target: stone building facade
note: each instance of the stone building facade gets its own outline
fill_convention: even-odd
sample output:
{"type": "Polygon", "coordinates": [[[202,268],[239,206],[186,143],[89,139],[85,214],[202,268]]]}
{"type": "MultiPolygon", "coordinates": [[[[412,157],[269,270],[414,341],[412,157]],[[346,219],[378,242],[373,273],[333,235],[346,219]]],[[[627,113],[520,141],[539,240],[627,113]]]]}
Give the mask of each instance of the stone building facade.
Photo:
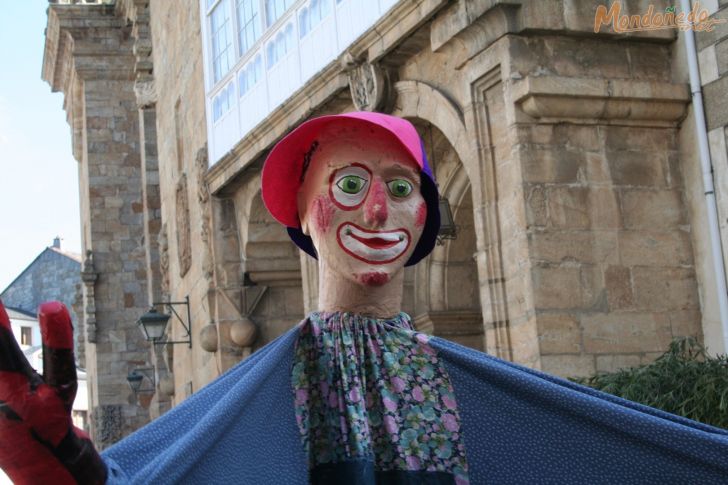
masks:
{"type": "Polygon", "coordinates": [[[61,249],[61,242],[59,238],[55,238],[52,245],[44,249],[0,294],[0,299],[6,307],[10,307],[30,315],[36,315],[39,305],[45,301],[56,300],[63,302],[68,309],[74,323],[79,321],[79,300],[81,280],[80,276],[81,256],[61,249]]]}
{"type": "MultiPolygon", "coordinates": [[[[74,335],[76,343],[76,360],[82,368],[85,364],[85,349],[78,326],[79,318],[81,311],[81,279],[80,275],[81,259],[80,255],[63,250],[60,238],[55,238],[52,245],[44,249],[0,294],[0,300],[5,306],[22,314],[35,316],[40,304],[47,301],[55,300],[63,302],[68,309],[74,326],[74,335]]],[[[34,345],[40,345],[40,333],[37,337],[33,337],[34,345]]]]}
{"type": "MultiPolygon", "coordinates": [[[[54,89],[64,91],[82,188],[84,247],[92,261],[85,265],[84,314],[92,409],[99,417],[95,438],[105,444],[119,435],[103,431],[106,406],[120,411],[123,434],[183,399],[292,326],[317,305],[318,277],[315,261],[300,253],[266,211],[260,197],[260,170],[268,150],[293,127],[312,116],[361,109],[377,109],[410,119],[421,133],[443,195],[449,200],[458,230],[456,239],[443,241],[425,261],[407,270],[404,307],[421,329],[525,365],[564,376],[580,376],[648,362],[663,351],[674,336],[703,335],[712,352],[724,352],[716,304],[692,114],[682,38],[675,30],[615,34],[607,29],[594,33],[594,13],[600,1],[540,0],[404,0],[392,3],[391,9],[220,156],[210,157],[210,95],[205,76],[210,62],[205,14],[212,1],[119,0],[97,4],[51,4],[43,74],[54,89]],[[134,322],[152,302],[190,298],[192,345],[151,346],[142,340],[134,322]],[[158,392],[141,407],[122,384],[127,372],[140,365],[154,365],[158,392]]],[[[728,26],[720,23],[713,32],[699,35],[706,107],[723,214],[727,206],[724,81],[728,52],[721,46],[728,26]]],[[[648,1],[628,1],[623,8],[633,15],[647,10],[648,1]]],[[[706,4],[715,18],[726,17],[726,2],[706,4]]],[[[185,330],[172,320],[167,330],[172,341],[180,339],[185,330]]]]}

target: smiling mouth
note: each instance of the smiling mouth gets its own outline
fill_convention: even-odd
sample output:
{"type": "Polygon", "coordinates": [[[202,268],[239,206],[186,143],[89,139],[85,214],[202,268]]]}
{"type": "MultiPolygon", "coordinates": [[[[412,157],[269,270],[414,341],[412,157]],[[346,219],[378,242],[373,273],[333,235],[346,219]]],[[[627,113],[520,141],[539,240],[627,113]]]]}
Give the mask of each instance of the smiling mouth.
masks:
{"type": "Polygon", "coordinates": [[[374,231],[365,229],[353,223],[342,223],[337,230],[337,239],[339,244],[346,253],[362,261],[373,264],[384,264],[394,261],[407,251],[411,240],[410,234],[405,228],[386,231],[374,231]]]}
{"type": "Polygon", "coordinates": [[[399,243],[399,239],[394,240],[390,240],[379,237],[362,237],[356,234],[352,233],[349,235],[354,239],[360,242],[365,245],[374,249],[385,249],[390,248],[394,246],[399,243]]]}

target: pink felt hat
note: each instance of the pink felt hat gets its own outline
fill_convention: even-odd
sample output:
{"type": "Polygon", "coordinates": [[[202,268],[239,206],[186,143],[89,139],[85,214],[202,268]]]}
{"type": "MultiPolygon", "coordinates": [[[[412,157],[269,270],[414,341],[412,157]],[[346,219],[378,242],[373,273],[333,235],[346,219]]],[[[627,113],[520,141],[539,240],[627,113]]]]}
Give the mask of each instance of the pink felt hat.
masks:
{"type": "Polygon", "coordinates": [[[371,128],[384,131],[394,137],[412,157],[420,168],[421,178],[421,191],[427,205],[428,213],[423,234],[407,264],[414,264],[428,254],[434,246],[440,222],[437,190],[420,137],[413,125],[407,120],[393,116],[374,112],[353,112],[336,115],[328,115],[307,120],[287,135],[273,147],[265,162],[262,173],[262,197],[265,205],[273,217],[288,228],[288,232],[293,241],[303,250],[314,257],[317,257],[311,239],[300,231],[300,223],[297,204],[297,194],[314,151],[318,143],[318,136],[325,127],[331,124],[359,124],[371,128]]]}

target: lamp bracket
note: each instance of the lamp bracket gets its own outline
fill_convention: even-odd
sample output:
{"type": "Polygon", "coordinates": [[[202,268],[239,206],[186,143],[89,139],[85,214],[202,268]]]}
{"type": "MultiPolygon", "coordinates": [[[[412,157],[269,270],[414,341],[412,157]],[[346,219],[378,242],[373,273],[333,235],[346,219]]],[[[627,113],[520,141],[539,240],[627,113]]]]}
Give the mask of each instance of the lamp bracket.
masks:
{"type": "Polygon", "coordinates": [[[154,344],[159,345],[170,344],[187,343],[190,349],[191,347],[191,315],[189,301],[189,296],[186,296],[184,301],[169,301],[153,302],[152,306],[160,305],[164,305],[172,312],[183,327],[185,329],[187,340],[169,341],[171,340],[163,341],[155,341],[154,344]],[[180,305],[186,306],[187,314],[187,325],[184,321],[174,307],[180,305]]]}

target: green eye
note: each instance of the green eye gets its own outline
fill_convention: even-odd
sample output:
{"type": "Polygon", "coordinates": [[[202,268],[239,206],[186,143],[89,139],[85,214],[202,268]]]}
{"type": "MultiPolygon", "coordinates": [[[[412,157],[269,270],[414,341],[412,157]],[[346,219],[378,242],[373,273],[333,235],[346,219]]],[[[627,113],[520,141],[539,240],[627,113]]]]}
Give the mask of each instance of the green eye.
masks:
{"type": "Polygon", "coordinates": [[[413,188],[412,184],[408,181],[403,179],[396,179],[387,183],[387,185],[391,194],[396,197],[406,197],[412,192],[413,188]]]}
{"type": "Polygon", "coordinates": [[[366,180],[358,176],[354,175],[347,175],[338,180],[336,184],[342,191],[348,194],[356,194],[361,191],[365,184],[366,184],[366,180]]]}

